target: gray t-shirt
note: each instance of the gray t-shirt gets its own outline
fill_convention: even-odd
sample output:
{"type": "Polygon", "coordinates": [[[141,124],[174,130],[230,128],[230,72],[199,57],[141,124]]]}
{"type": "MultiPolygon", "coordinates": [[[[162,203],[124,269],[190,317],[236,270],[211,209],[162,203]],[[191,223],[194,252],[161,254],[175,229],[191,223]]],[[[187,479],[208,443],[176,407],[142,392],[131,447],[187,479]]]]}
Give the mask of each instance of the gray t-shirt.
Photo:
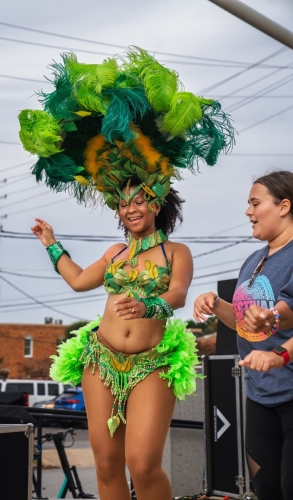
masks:
{"type": "MultiPolygon", "coordinates": [[[[251,304],[255,304],[268,309],[281,300],[285,301],[289,307],[293,310],[293,240],[285,246],[270,256],[268,256],[269,247],[267,246],[253,253],[242,266],[233,298],[233,308],[236,322],[238,349],[242,359],[253,350],[271,351],[276,345],[281,345],[292,337],[293,329],[285,330],[279,330],[273,335],[269,336],[265,333],[255,333],[247,331],[244,319],[245,312],[251,304]],[[265,255],[263,268],[249,287],[249,282],[256,267],[265,255]]],[[[293,361],[279,369],[272,369],[268,372],[259,372],[255,370],[246,369],[246,379],[247,397],[261,404],[271,406],[293,400],[293,361]]]]}

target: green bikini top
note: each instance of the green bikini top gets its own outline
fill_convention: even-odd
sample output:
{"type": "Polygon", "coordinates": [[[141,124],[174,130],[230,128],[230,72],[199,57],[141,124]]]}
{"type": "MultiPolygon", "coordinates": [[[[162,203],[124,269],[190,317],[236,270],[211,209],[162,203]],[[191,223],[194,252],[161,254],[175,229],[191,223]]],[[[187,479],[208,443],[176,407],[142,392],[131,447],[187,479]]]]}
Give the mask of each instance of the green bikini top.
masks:
{"type": "Polygon", "coordinates": [[[157,265],[149,260],[145,260],[145,270],[139,272],[135,269],[131,269],[129,273],[123,270],[123,266],[128,262],[127,260],[114,262],[115,258],[128,248],[127,246],[118,252],[111,260],[110,264],[107,266],[105,275],[104,284],[105,291],[110,294],[119,294],[126,293],[126,296],[133,296],[138,299],[140,297],[156,297],[168,291],[171,275],[171,264],[167,257],[163,242],[160,245],[166,260],[166,267],[161,267],[157,265]]]}

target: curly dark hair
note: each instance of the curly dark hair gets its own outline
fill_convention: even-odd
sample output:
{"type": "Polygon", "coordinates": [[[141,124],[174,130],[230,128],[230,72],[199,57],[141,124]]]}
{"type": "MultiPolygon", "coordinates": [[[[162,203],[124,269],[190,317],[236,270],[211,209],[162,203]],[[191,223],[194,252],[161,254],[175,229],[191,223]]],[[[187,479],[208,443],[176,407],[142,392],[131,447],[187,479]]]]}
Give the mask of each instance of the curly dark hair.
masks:
{"type": "MultiPolygon", "coordinates": [[[[161,205],[161,209],[156,218],[155,223],[157,230],[161,229],[167,236],[171,234],[174,230],[177,223],[181,224],[183,220],[182,209],[182,205],[186,200],[181,199],[178,193],[175,189],[171,188],[169,194],[165,197],[166,203],[163,205],[161,205]]],[[[124,230],[124,234],[127,239],[130,231],[122,222],[120,219],[118,223],[118,228],[124,230]]],[[[142,182],[136,177],[131,177],[130,187],[137,186],[142,182]]],[[[126,186],[126,181],[121,188],[122,189],[126,186]]]]}

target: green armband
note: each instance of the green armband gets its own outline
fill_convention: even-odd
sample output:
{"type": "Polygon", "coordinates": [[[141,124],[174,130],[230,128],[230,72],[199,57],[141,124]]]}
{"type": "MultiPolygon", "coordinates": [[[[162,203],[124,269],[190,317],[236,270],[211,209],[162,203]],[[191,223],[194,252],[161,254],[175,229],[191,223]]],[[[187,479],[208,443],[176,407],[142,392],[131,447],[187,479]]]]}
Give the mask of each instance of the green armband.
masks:
{"type": "Polygon", "coordinates": [[[143,318],[149,318],[161,320],[166,319],[173,316],[173,310],[171,306],[163,299],[159,297],[149,297],[147,298],[139,298],[139,300],[145,304],[146,308],[146,312],[143,318]]]}
{"type": "Polygon", "coordinates": [[[60,258],[63,254],[66,254],[71,260],[71,257],[68,251],[63,248],[62,244],[59,241],[51,245],[46,248],[47,251],[51,261],[54,267],[54,270],[59,274],[60,274],[57,268],[57,263],[60,258]]]}

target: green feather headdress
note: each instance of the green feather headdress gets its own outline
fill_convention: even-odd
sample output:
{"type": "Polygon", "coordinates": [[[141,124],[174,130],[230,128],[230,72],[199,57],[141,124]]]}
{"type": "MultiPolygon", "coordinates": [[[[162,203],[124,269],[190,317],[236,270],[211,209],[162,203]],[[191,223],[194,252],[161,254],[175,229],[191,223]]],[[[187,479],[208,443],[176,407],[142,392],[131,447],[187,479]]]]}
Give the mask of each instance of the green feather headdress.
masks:
{"type": "Polygon", "coordinates": [[[43,92],[38,94],[44,110],[24,110],[19,114],[21,140],[25,149],[39,158],[32,170],[38,182],[44,178],[47,185],[55,191],[69,191],[80,203],[96,199],[99,191],[103,200],[110,208],[115,209],[121,195],[121,187],[133,176],[138,177],[145,192],[145,198],[152,204],[162,204],[169,191],[172,178],[181,178],[180,169],[194,170],[200,160],[214,166],[220,152],[228,153],[234,143],[234,130],[227,115],[222,111],[220,103],[211,99],[204,99],[184,90],[177,73],[163,66],[147,52],[137,47],[131,47],[123,58],[116,57],[106,60],[101,64],[80,64],[73,53],[62,54],[62,63],[52,63],[54,91],[48,94],[43,92]]]}

